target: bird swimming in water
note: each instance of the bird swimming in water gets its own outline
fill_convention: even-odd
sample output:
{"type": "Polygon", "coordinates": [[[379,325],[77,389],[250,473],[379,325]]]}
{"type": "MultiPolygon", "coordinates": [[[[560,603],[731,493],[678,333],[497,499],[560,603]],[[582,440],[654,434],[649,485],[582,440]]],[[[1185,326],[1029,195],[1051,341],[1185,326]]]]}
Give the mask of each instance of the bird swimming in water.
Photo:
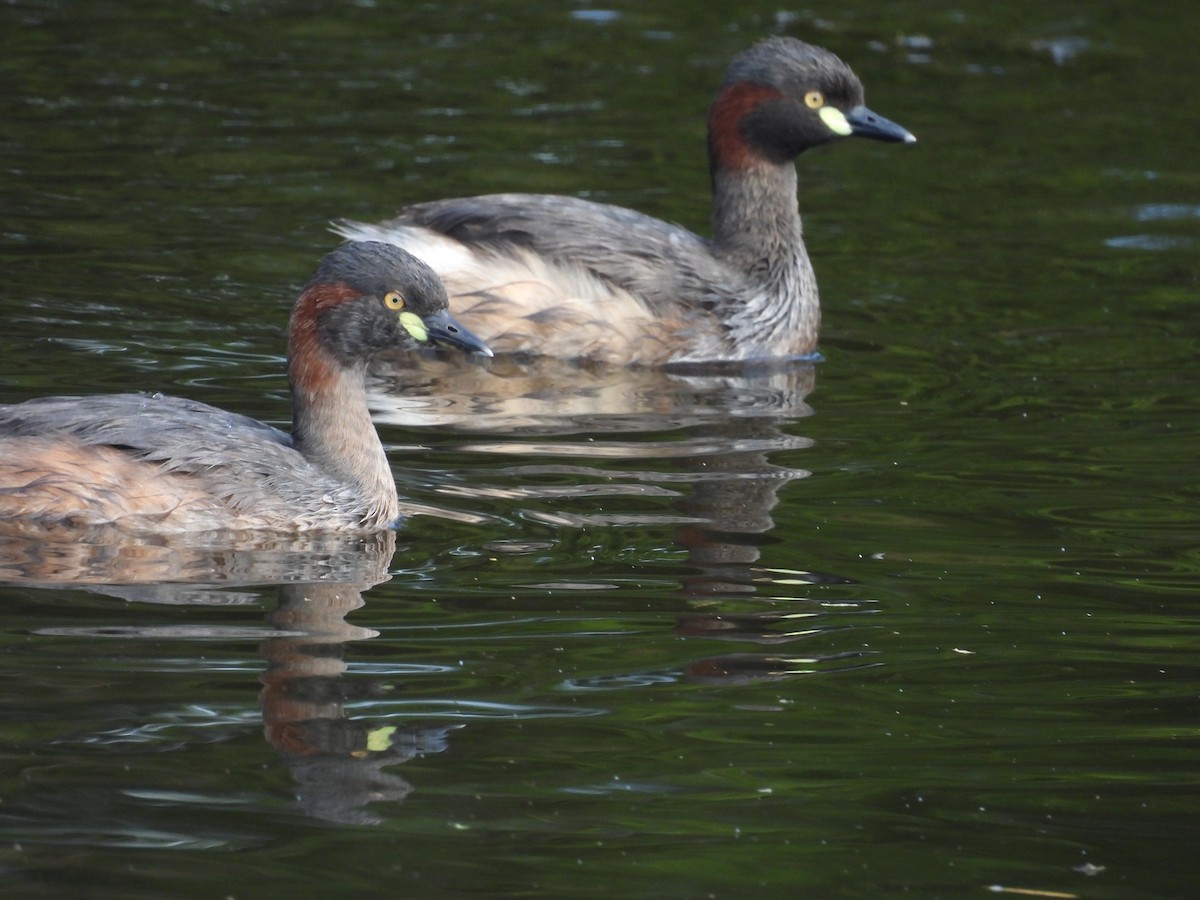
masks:
{"type": "Polygon", "coordinates": [[[447,284],[452,310],[496,351],[633,365],[748,361],[805,356],[814,352],[821,320],[815,275],[803,242],[794,159],[806,150],[852,136],[909,144],[916,140],[907,130],[865,108],[862,84],[848,66],[829,51],[786,37],[771,37],[736,56],[708,111],[708,148],[712,193],[712,239],[704,239],[685,229],[626,208],[557,195],[501,194],[418,203],[379,225],[339,220],[333,229],[347,239],[390,241],[427,261],[447,284]]]}
{"type": "Polygon", "coordinates": [[[294,405],[291,435],[254,419],[190,400],[151,393],[42,398],[0,407],[0,522],[5,527],[77,528],[107,524],[138,533],[173,533],[222,530],[317,531],[377,531],[392,526],[400,516],[396,485],[367,407],[365,381],[368,362],[378,351],[443,344],[490,357],[488,347],[448,314],[446,292],[436,274],[412,255],[389,244],[352,241],[325,256],[298,295],[289,319],[287,371],[294,405]]]}

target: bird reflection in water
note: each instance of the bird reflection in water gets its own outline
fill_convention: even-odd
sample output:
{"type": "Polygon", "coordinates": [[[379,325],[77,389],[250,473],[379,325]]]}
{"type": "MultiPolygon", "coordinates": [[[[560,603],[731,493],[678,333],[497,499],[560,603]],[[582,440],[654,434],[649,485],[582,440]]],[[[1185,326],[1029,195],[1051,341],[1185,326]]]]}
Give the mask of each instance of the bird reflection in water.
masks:
{"type": "MultiPolygon", "coordinates": [[[[763,546],[775,541],[773,511],[785,486],[809,476],[809,471],[772,460],[810,448],[813,441],[796,433],[796,424],[814,413],[807,400],[817,380],[814,363],[799,360],[752,366],[694,366],[670,369],[616,367],[543,358],[500,357],[485,366],[462,367],[431,359],[416,372],[406,355],[376,357],[368,397],[378,420],[413,428],[435,427],[464,435],[454,451],[519,460],[502,469],[502,484],[489,469],[449,481],[438,490],[459,504],[504,501],[507,514],[560,529],[673,527],[674,543],[687,554],[688,571],[680,576],[680,593],[698,608],[737,598],[778,604],[780,597],[763,597],[785,577],[760,565],[763,546]],[[672,497],[667,515],[627,511],[631,500],[672,497]],[[592,507],[589,513],[574,512],[571,501],[592,507]],[[596,512],[596,498],[612,500],[596,512]]],[[[834,608],[807,598],[786,599],[787,608],[729,615],[696,611],[680,619],[677,634],[767,645],[797,641],[835,629],[824,620],[871,610],[871,603],[840,603],[834,608]]],[[[685,675],[706,681],[773,678],[868,665],[862,651],[798,657],[745,653],[697,660],[685,675]]],[[[813,562],[787,571],[787,580],[809,584],[848,583],[813,562]]],[[[790,555],[803,556],[801,545],[790,555]]]]}
{"type": "Polygon", "coordinates": [[[373,824],[383,820],[365,807],[374,801],[402,801],[413,788],[402,778],[384,770],[418,756],[443,751],[454,725],[397,724],[350,718],[344,705],[354,700],[393,696],[397,688],[391,679],[348,677],[345,656],[349,644],[378,636],[376,631],[347,622],[346,616],[364,605],[363,593],[389,579],[388,568],[396,551],[396,531],[365,535],[309,534],[298,536],[240,533],[158,536],[135,535],[113,528],[95,528],[52,537],[43,532],[34,537],[0,535],[0,581],[38,588],[66,587],[140,603],[199,606],[256,605],[262,601],[261,584],[277,584],[278,606],[266,615],[268,628],[212,624],[59,626],[37,629],[37,634],[118,639],[193,639],[234,641],[261,638],[260,651],[267,663],[260,696],[264,733],[295,779],[297,805],[309,815],[338,823],[373,824]]]}
{"type": "Polygon", "coordinates": [[[280,634],[265,641],[261,651],[268,663],[260,696],[266,739],[280,754],[296,782],[298,803],[306,813],[325,820],[351,824],[376,824],[383,819],[364,808],[372,801],[402,801],[413,788],[404,778],[385,769],[417,757],[446,750],[448,735],[456,725],[422,726],[385,724],[348,717],[345,703],[393,696],[395,685],[381,679],[346,678],[345,648],[349,643],[375,638],[378,632],[346,622],[346,615],[364,606],[363,592],[388,579],[387,569],[394,546],[394,532],[376,536],[380,541],[363,560],[363,581],[280,585],[278,606],[267,618],[280,634]]]}

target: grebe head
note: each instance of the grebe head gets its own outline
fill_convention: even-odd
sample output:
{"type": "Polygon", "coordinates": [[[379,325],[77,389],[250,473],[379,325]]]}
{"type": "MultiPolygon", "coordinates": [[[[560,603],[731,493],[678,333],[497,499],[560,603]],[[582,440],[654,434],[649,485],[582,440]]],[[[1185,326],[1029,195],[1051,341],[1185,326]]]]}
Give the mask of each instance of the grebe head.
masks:
{"type": "Polygon", "coordinates": [[[440,344],[491,357],[488,346],[449,315],[446,291],[439,277],[417,257],[393,245],[376,242],[350,242],[325,255],[301,291],[292,315],[291,338],[301,346],[292,345],[293,357],[310,340],[343,367],[352,368],[364,365],[374,353],[391,348],[413,348],[423,345],[440,344]]]}

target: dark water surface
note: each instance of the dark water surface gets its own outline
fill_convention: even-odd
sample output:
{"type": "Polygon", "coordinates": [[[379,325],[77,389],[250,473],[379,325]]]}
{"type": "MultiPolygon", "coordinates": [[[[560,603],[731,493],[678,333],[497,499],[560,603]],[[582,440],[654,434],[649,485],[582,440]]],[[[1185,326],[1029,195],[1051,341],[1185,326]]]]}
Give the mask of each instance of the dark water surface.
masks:
{"type": "Polygon", "coordinates": [[[371,540],[121,544],[109,537],[1,544],[0,892],[13,897],[973,897],[1190,898],[1197,895],[1200,780],[1198,275],[1200,214],[1193,4],[1059,3],[866,4],[678,3],[204,3],[5,2],[0,7],[0,257],[3,263],[0,399],[143,388],[183,394],[283,423],[289,416],[280,358],[289,297],[333,240],[332,217],[384,218],[406,201],[498,190],[559,191],[632,206],[707,231],[703,112],[731,54],[776,30],[824,43],[850,61],[866,82],[870,106],[918,134],[915,148],[854,142],[801,158],[802,207],[825,302],[824,362],[758,372],[679,375],[556,367],[377,372],[377,419],[413,516],[399,533],[371,540]]]}

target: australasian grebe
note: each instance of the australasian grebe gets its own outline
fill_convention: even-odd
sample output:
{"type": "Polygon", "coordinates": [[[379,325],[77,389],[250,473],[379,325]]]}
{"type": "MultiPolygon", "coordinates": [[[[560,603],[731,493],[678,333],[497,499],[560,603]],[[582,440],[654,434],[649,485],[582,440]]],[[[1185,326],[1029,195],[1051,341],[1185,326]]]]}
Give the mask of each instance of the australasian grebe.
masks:
{"type": "Polygon", "coordinates": [[[73,528],[111,524],[131,531],[161,533],[233,529],[374,531],[391,526],[399,516],[396,485],[367,407],[364,380],[369,359],[381,350],[441,343],[490,356],[487,346],[448,315],[445,288],[432,270],[408,253],[387,243],[346,243],[323,258],[297,298],[289,320],[287,369],[293,400],[293,429],[290,435],[262,422],[194,401],[152,393],[43,398],[0,407],[0,522],[73,528]]]}
{"type": "Polygon", "coordinates": [[[794,160],[803,151],[853,135],[906,144],[916,140],[907,130],[865,108],[862,84],[846,64],[829,51],[789,38],[774,36],[736,56],[709,110],[708,146],[713,197],[711,240],[632,210],[563,196],[506,194],[428,202],[407,207],[395,219],[376,225],[340,220],[333,228],[345,238],[393,242],[426,260],[445,281],[454,313],[498,351],[641,365],[799,357],[814,351],[821,321],[817,285],[803,241],[794,160]]]}

